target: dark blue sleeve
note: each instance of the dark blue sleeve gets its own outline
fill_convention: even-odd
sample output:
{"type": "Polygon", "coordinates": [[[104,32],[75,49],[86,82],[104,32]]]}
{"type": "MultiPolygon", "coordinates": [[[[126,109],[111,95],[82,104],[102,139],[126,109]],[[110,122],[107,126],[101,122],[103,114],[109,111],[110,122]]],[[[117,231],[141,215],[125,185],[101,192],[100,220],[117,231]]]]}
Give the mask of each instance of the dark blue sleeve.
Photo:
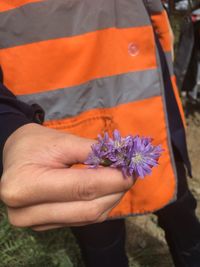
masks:
{"type": "Polygon", "coordinates": [[[1,81],[1,74],[0,77],[0,175],[1,177],[2,169],[2,154],[4,145],[7,139],[15,130],[24,125],[33,122],[42,124],[44,117],[44,112],[40,106],[36,104],[32,105],[29,105],[25,103],[18,100],[15,95],[14,95],[5,87],[1,81]]]}

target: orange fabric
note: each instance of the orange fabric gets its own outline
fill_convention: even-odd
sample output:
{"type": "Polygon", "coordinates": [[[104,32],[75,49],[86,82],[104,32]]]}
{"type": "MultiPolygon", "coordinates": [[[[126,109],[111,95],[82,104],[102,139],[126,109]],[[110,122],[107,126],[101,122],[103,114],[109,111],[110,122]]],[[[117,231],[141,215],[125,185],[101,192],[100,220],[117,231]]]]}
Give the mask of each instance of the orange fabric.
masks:
{"type": "Polygon", "coordinates": [[[24,5],[30,3],[37,2],[41,2],[44,0],[1,0],[0,3],[0,12],[1,12],[13,9],[24,5]]]}
{"type": "MultiPolygon", "coordinates": [[[[147,26],[122,29],[111,28],[83,34],[82,35],[38,42],[36,43],[26,44],[0,50],[0,64],[3,70],[5,84],[15,95],[28,94],[47,91],[81,84],[93,79],[126,73],[147,70],[157,68],[154,36],[151,25],[147,26]],[[135,56],[130,55],[130,44],[133,49],[137,48],[139,49],[135,56]]],[[[121,105],[111,108],[89,110],[75,117],[61,120],[44,122],[46,126],[85,137],[92,138],[96,138],[98,134],[106,131],[110,133],[115,129],[119,129],[122,135],[136,134],[154,137],[155,144],[161,144],[165,150],[159,162],[159,166],[153,170],[153,174],[142,180],[138,180],[131,190],[127,192],[120,204],[112,211],[110,216],[123,216],[135,213],[141,213],[150,212],[159,209],[167,204],[174,198],[176,189],[175,175],[173,170],[170,156],[164,110],[162,96],[148,98],[148,99],[121,105]]],[[[154,26],[160,33],[161,42],[165,51],[169,51],[171,47],[170,39],[168,37],[169,31],[165,14],[155,15],[152,18],[154,26]]],[[[41,1],[39,0],[26,1],[14,0],[4,1],[0,11],[7,10],[27,3],[41,1]]]]}
{"type": "Polygon", "coordinates": [[[156,145],[161,144],[165,150],[159,161],[159,166],[153,170],[153,174],[142,180],[138,180],[129,192],[128,191],[120,204],[112,211],[111,216],[119,216],[137,213],[143,213],[156,210],[164,206],[174,198],[176,189],[176,184],[168,149],[166,130],[165,118],[163,110],[163,102],[160,96],[127,104],[123,104],[113,108],[91,110],[83,113],[78,116],[68,119],[56,121],[49,121],[45,123],[46,126],[61,130],[81,136],[95,139],[98,133],[105,131],[111,132],[115,129],[119,129],[123,136],[130,134],[137,134],[145,136],[150,136],[154,138],[156,145]],[[155,125],[151,125],[154,121],[155,125]]]}
{"type": "Polygon", "coordinates": [[[180,97],[178,89],[176,82],[176,78],[174,74],[172,77],[171,75],[171,81],[173,86],[174,92],[175,97],[178,105],[182,120],[185,128],[186,128],[186,123],[185,116],[183,108],[180,97]]]}
{"type": "Polygon", "coordinates": [[[44,41],[36,43],[4,49],[0,50],[0,63],[4,73],[4,78],[5,85],[18,95],[23,94],[33,93],[71,86],[79,85],[92,79],[125,73],[133,71],[137,71],[155,68],[156,66],[154,38],[151,26],[145,26],[145,27],[122,29],[111,28],[68,38],[62,38],[54,40],[44,41]],[[140,52],[135,56],[131,56],[128,50],[131,43],[136,44],[140,52]]]}
{"type": "Polygon", "coordinates": [[[173,40],[174,42],[173,36],[173,32],[172,32],[168,17],[168,16],[165,10],[162,12],[151,16],[152,23],[155,30],[158,35],[160,41],[164,51],[172,51],[173,47],[173,40]]]}

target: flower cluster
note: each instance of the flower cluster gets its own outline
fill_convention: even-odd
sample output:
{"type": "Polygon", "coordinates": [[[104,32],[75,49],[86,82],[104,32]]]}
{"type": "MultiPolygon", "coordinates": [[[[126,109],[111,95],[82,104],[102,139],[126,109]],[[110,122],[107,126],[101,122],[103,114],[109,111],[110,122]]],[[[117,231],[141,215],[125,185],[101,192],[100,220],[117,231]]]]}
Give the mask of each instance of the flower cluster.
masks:
{"type": "Polygon", "coordinates": [[[86,160],[85,164],[90,165],[90,167],[95,168],[100,165],[114,167],[120,169],[125,177],[132,176],[134,180],[139,177],[143,178],[147,175],[151,174],[153,167],[158,165],[158,160],[163,150],[160,145],[155,147],[152,143],[152,139],[148,137],[131,136],[131,135],[122,138],[118,130],[113,131],[113,139],[109,137],[108,133],[105,133],[104,136],[98,135],[98,142],[92,145],[92,151],[89,155],[87,160],[86,160]]]}

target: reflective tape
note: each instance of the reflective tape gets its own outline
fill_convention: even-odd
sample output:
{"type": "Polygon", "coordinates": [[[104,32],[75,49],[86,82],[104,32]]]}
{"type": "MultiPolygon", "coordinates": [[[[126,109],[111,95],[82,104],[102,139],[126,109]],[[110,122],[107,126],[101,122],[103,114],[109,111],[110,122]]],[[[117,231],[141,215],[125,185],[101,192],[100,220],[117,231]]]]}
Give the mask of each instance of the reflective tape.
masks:
{"type": "Polygon", "coordinates": [[[98,78],[109,76],[119,75],[123,73],[153,69],[156,67],[154,36],[150,26],[122,29],[113,28],[89,33],[77,36],[30,44],[25,46],[18,46],[7,49],[2,49],[0,55],[1,66],[4,76],[4,83],[11,91],[18,95],[29,93],[34,93],[79,85],[98,78]],[[133,57],[133,51],[136,52],[133,57]]]}
{"type": "Polygon", "coordinates": [[[148,10],[150,14],[154,14],[162,12],[164,9],[163,5],[161,0],[143,0],[144,3],[148,10]]]}
{"type": "Polygon", "coordinates": [[[79,86],[64,88],[52,91],[34,94],[24,95],[18,96],[19,99],[29,104],[38,103],[45,110],[46,120],[52,120],[65,118],[75,116],[83,112],[91,109],[115,107],[123,103],[127,103],[144,99],[160,95],[160,82],[158,76],[158,71],[156,70],[151,70],[131,73],[93,80],[79,86]]]}
{"type": "Polygon", "coordinates": [[[47,1],[31,3],[8,11],[0,13],[0,48],[4,48],[26,44],[47,40],[65,37],[69,37],[103,29],[114,27],[119,28],[137,27],[141,26],[150,25],[150,21],[144,5],[142,1],[132,0],[120,0],[122,1],[106,0],[67,0],[49,0],[47,1]]]}

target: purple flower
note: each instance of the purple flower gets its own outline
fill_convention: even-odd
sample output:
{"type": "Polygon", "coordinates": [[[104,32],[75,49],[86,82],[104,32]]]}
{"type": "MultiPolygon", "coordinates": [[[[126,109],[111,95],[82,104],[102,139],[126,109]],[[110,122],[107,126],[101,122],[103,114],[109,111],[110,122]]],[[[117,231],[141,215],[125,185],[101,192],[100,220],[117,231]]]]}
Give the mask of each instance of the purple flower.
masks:
{"type": "Polygon", "coordinates": [[[85,164],[90,165],[90,167],[95,168],[101,164],[101,154],[99,149],[99,145],[97,144],[93,144],[91,148],[92,148],[92,152],[89,155],[86,161],[85,160],[85,164]]]}
{"type": "Polygon", "coordinates": [[[97,167],[100,165],[114,167],[119,169],[123,172],[124,176],[132,176],[134,180],[139,177],[143,178],[147,175],[151,174],[152,168],[158,165],[158,160],[163,150],[160,146],[156,146],[152,145],[152,139],[148,137],[131,136],[131,135],[122,138],[118,130],[113,131],[113,139],[109,138],[108,134],[106,132],[103,137],[100,134],[98,137],[98,142],[92,146],[92,151],[89,155],[87,161],[84,163],[90,165],[91,168],[97,167]]]}
{"type": "Polygon", "coordinates": [[[116,167],[124,166],[124,161],[125,157],[124,157],[127,153],[128,149],[132,143],[132,137],[130,136],[128,136],[124,138],[122,138],[118,130],[115,130],[113,133],[113,141],[111,138],[110,141],[111,148],[107,156],[112,163],[111,166],[116,167]]]}
{"type": "Polygon", "coordinates": [[[152,170],[152,167],[154,167],[158,165],[158,160],[163,150],[160,146],[153,146],[151,142],[151,138],[147,138],[137,136],[133,138],[133,144],[129,151],[127,155],[128,160],[129,158],[129,163],[127,167],[127,174],[135,177],[136,178],[138,177],[143,178],[147,175],[151,174],[152,170]]]}
{"type": "Polygon", "coordinates": [[[97,143],[92,145],[92,151],[85,162],[85,164],[90,165],[90,167],[95,168],[99,166],[100,165],[106,166],[110,166],[111,163],[108,158],[108,154],[109,154],[112,148],[112,146],[110,142],[110,137],[109,139],[108,133],[105,133],[103,137],[100,135],[98,135],[98,141],[97,143]]]}

